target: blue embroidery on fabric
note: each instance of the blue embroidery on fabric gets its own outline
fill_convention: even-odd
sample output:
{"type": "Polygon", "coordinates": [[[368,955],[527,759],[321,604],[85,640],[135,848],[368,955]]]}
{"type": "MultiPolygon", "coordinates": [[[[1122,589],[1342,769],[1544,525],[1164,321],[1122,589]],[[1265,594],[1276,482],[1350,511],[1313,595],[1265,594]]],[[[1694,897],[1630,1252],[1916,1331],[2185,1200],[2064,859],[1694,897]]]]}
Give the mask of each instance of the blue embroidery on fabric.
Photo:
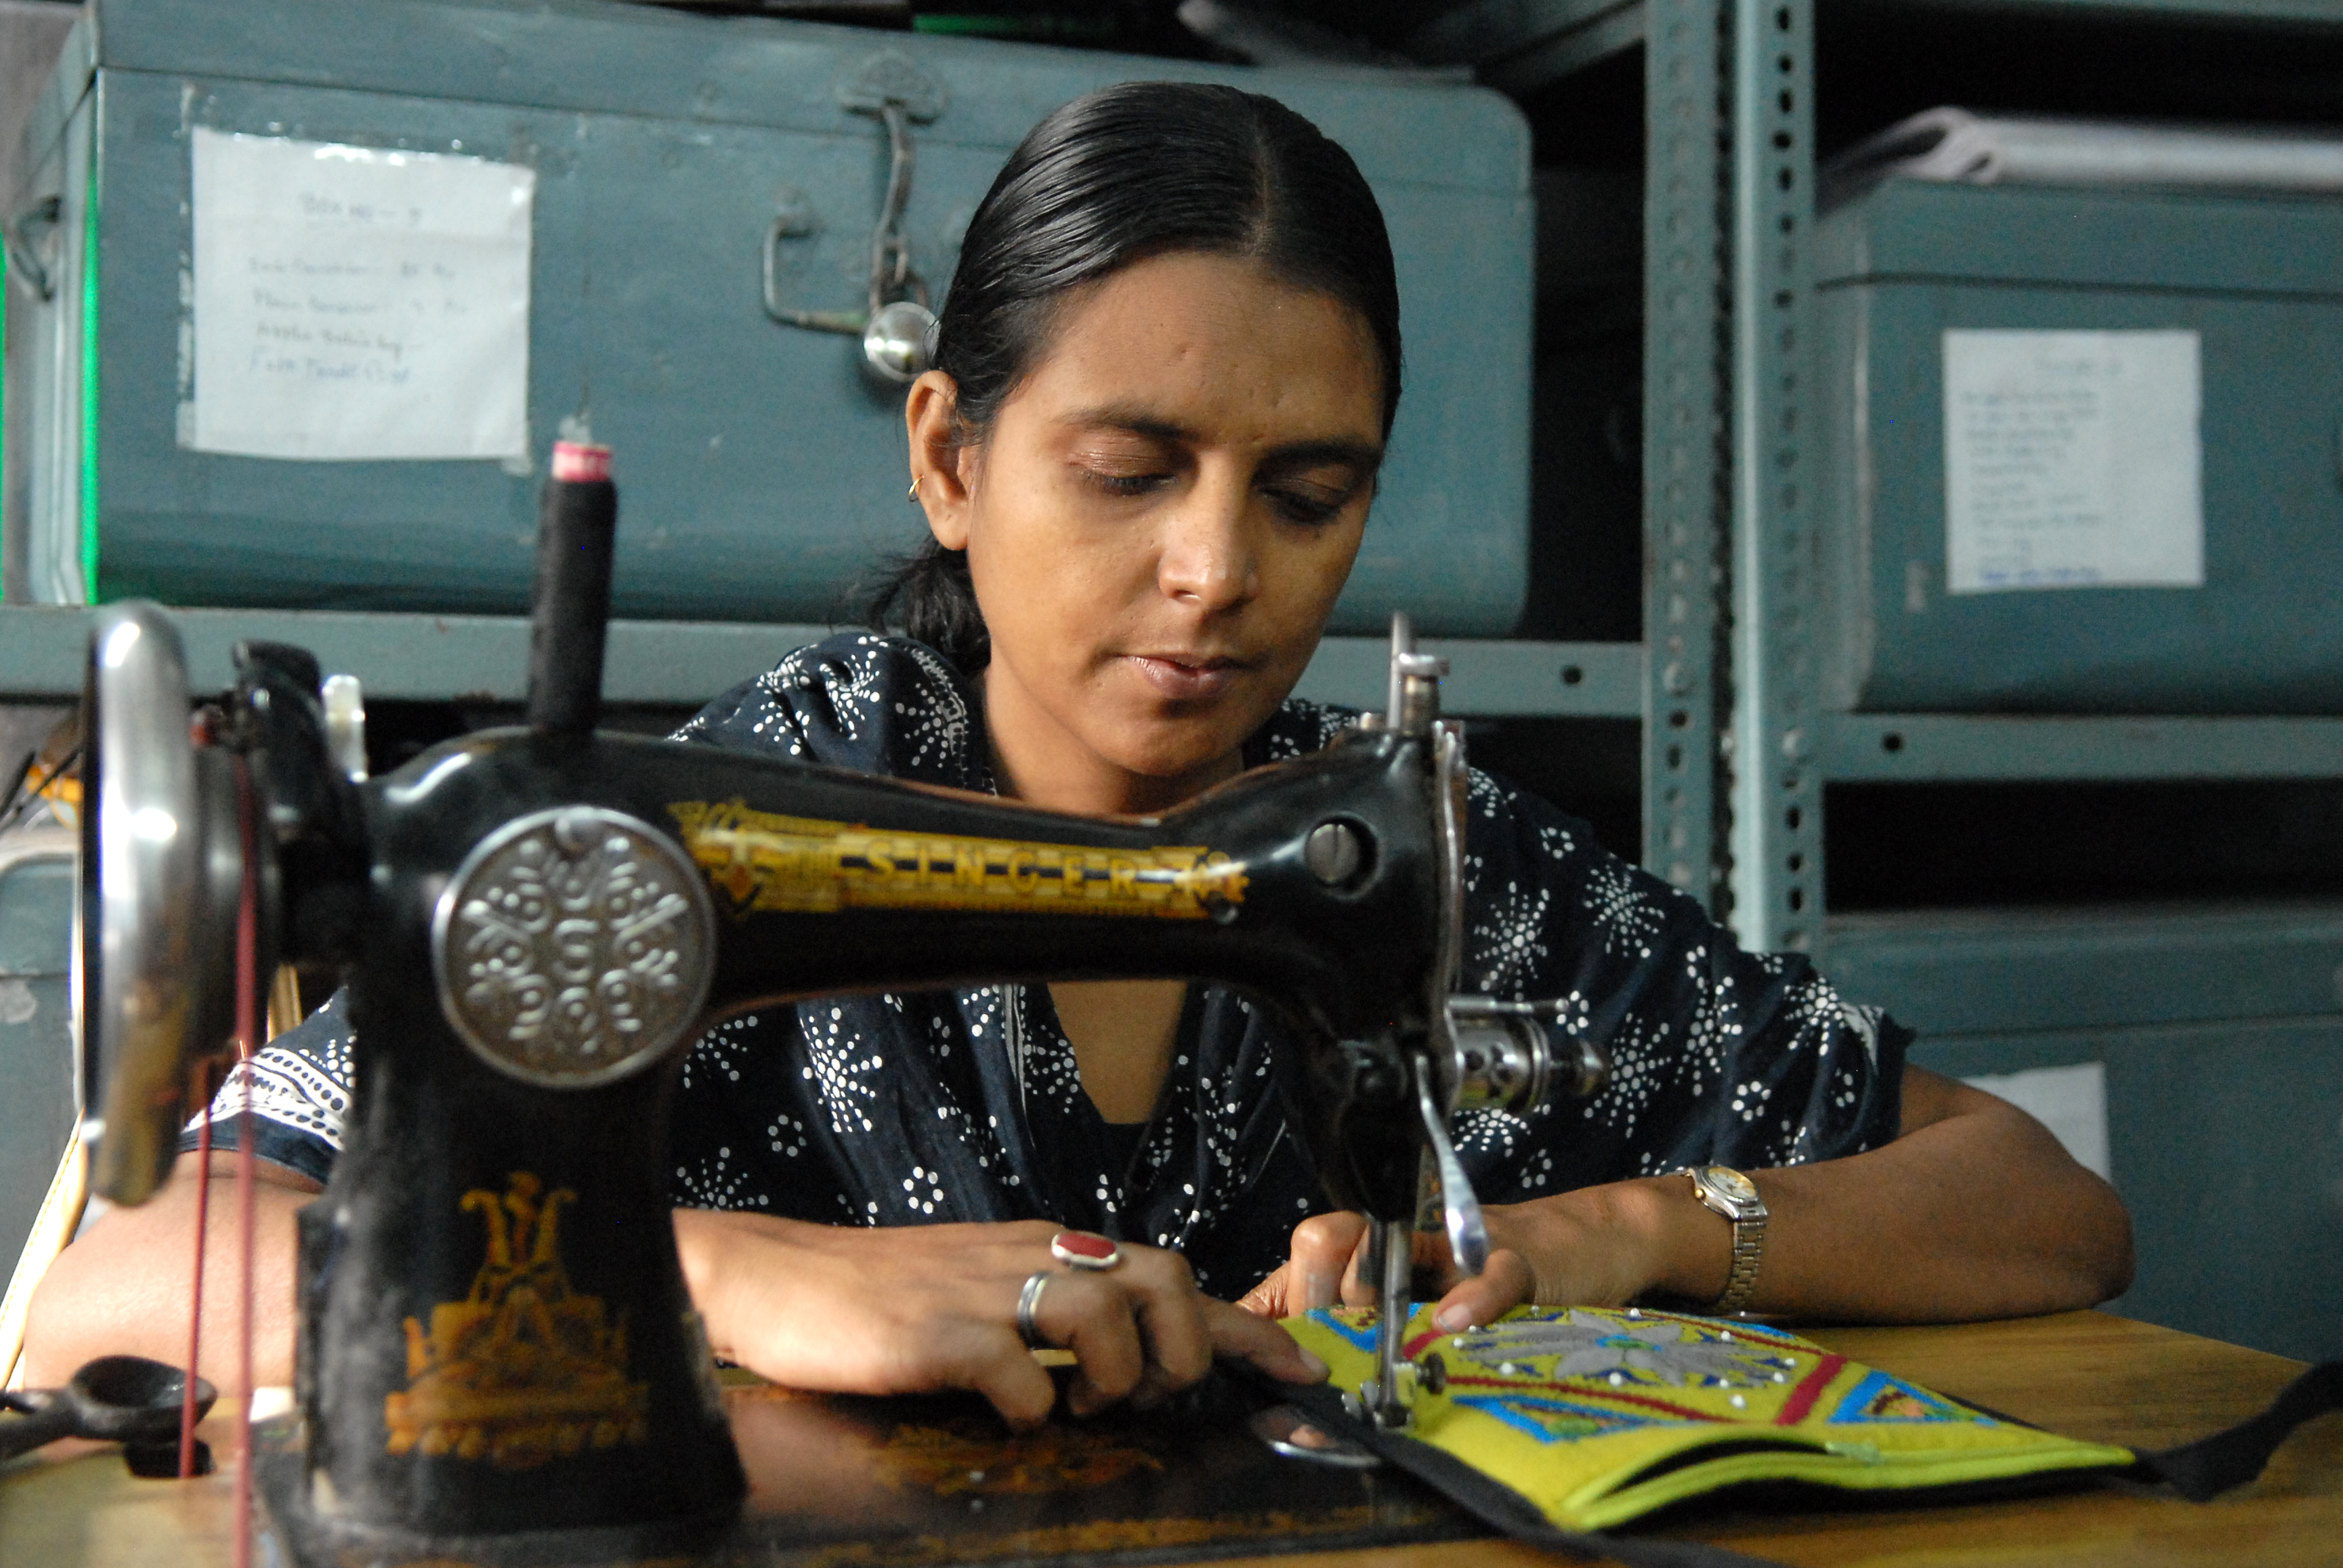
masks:
{"type": "Polygon", "coordinates": [[[1839,1400],[1828,1419],[1833,1423],[1904,1423],[1971,1421],[1991,1424],[1990,1419],[1968,1412],[1885,1372],[1874,1370],[1839,1400]]]}
{"type": "Polygon", "coordinates": [[[1452,1402],[1458,1406],[1479,1411],[1523,1432],[1543,1442],[1572,1442],[1645,1426],[1696,1424],[1686,1421],[1643,1417],[1604,1407],[1518,1394],[1453,1396],[1452,1402]]]}

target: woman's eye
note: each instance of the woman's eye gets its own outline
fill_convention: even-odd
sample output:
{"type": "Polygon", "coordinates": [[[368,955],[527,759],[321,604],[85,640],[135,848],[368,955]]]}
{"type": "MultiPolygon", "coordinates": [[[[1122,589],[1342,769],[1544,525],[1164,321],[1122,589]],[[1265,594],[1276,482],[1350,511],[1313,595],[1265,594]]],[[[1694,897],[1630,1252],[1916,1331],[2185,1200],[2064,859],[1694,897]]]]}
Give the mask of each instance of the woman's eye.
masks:
{"type": "Polygon", "coordinates": [[[1090,477],[1091,482],[1110,495],[1120,498],[1133,498],[1151,493],[1167,481],[1169,476],[1160,473],[1117,473],[1091,470],[1090,477]]]}
{"type": "Polygon", "coordinates": [[[1349,498],[1348,495],[1301,490],[1281,487],[1268,492],[1272,504],[1291,521],[1305,524],[1319,524],[1328,521],[1339,513],[1349,498]]]}

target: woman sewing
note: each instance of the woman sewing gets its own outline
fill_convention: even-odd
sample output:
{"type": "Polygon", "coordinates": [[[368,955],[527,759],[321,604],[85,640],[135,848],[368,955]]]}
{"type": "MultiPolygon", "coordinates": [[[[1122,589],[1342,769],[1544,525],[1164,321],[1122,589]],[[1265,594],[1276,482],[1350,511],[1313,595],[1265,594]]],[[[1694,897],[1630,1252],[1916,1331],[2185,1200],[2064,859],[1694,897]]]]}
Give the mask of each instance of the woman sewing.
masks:
{"type": "MultiPolygon", "coordinates": [[[[1347,155],[1281,105],[1224,87],[1154,84],[1105,89],[1053,113],[1018,148],[970,225],[928,372],[907,398],[910,493],[932,537],[880,596],[880,613],[905,634],[834,637],[711,704],[683,738],[999,794],[1075,813],[1154,813],[1257,765],[1322,746],[1351,717],[1291,699],[1357,552],[1401,387],[1399,300],[1381,213],[1347,155]]],[[[1154,1397],[1202,1376],[1216,1352],[1299,1379],[1320,1372],[1268,1319],[1368,1293],[1352,1263],[1363,1224],[1324,1208],[1272,1092],[1277,1031],[1242,997],[1212,985],[1097,982],[830,1000],[720,1023],[689,1057],[677,1121],[676,1230],[688,1279],[719,1353],[787,1383],[870,1392],[973,1387],[1017,1423],[1039,1420],[1054,1400],[1028,1339],[1074,1352],[1073,1409],[1154,1397]],[[1061,1231],[1114,1238],[1118,1266],[1042,1275],[1061,1231]]],[[[1467,1112],[1456,1131],[1498,1251],[1478,1279],[1427,1250],[1443,1329],[1481,1322],[1523,1301],[1614,1303],[1660,1294],[1710,1308],[1884,1321],[1958,1320],[2087,1306],[2123,1290],[2131,1269],[2128,1220],[2116,1194],[2020,1111],[1905,1061],[1906,1031],[1836,995],[1801,957],[1745,954],[1694,902],[1601,850],[1583,826],[1486,775],[1473,776],[1468,845],[1467,989],[1573,1000],[1565,1027],[1601,1040],[1615,1066],[1599,1099],[1524,1117],[1467,1112]]],[[[34,1308],[31,1377],[50,1382],[104,1350],[172,1355],[186,1308],[175,1295],[193,1221],[193,1179],[143,1209],[111,1213],[58,1261],[34,1308]]],[[[348,1030],[331,1006],[250,1067],[265,1164],[262,1380],[289,1375],[292,1213],[327,1174],[339,1140],[348,1030]]]]}

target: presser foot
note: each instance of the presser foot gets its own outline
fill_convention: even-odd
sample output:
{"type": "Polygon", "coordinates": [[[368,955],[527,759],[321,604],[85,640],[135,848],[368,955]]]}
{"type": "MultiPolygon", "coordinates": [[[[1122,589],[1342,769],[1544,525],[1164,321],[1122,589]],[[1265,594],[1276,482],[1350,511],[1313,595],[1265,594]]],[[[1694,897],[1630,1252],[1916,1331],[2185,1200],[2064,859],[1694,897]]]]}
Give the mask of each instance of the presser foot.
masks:
{"type": "Polygon", "coordinates": [[[1438,1394],[1445,1391],[1447,1374],[1444,1361],[1437,1352],[1429,1352],[1417,1360],[1400,1362],[1394,1369],[1392,1395],[1386,1398],[1383,1378],[1368,1379],[1356,1391],[1343,1395],[1344,1410],[1355,1419],[1371,1422],[1383,1430],[1406,1430],[1414,1423],[1414,1404],[1419,1393],[1438,1394]]]}

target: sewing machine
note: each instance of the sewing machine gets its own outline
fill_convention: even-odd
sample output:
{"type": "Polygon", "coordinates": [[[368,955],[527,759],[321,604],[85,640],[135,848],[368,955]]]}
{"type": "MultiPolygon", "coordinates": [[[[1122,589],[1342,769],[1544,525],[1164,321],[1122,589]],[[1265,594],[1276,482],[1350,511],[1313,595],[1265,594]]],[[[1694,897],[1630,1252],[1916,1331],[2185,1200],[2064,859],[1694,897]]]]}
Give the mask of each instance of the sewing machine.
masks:
{"type": "Polygon", "coordinates": [[[1098,819],[749,755],[596,732],[616,502],[600,449],[561,447],[546,496],[527,727],[466,736],[367,781],[357,694],[297,648],[241,647],[236,684],[189,734],[186,668],[171,623],[153,607],[120,603],[98,612],[89,668],[82,960],[87,1060],[103,1067],[92,1185],[116,1202],[140,1202],[166,1178],[186,1116],[189,1062],[226,1049],[238,1001],[284,961],[346,974],[357,1045],[344,1153],[300,1224],[297,1418],[264,1452],[267,1503],[302,1560],[471,1554],[488,1542],[608,1553],[670,1549],[730,1515],[744,1484],[673,1245],[666,1154],[669,1103],[687,1044],[715,1017],[803,996],[1021,980],[1191,977],[1243,987],[1282,1020],[1291,1121],[1333,1203],[1369,1214],[1384,1302],[1377,1374],[1352,1396],[1363,1418],[1403,1426],[1415,1387],[1443,1374],[1403,1352],[1413,1230],[1435,1222],[1468,1271],[1487,1256],[1481,1211],[1446,1131],[1456,1110],[1591,1092],[1603,1070],[1593,1047],[1551,1049],[1542,1005],[1459,994],[1465,774],[1461,728],[1438,718],[1440,665],[1395,626],[1388,709],[1314,757],[1252,771],[1159,819],[1098,819]]]}

